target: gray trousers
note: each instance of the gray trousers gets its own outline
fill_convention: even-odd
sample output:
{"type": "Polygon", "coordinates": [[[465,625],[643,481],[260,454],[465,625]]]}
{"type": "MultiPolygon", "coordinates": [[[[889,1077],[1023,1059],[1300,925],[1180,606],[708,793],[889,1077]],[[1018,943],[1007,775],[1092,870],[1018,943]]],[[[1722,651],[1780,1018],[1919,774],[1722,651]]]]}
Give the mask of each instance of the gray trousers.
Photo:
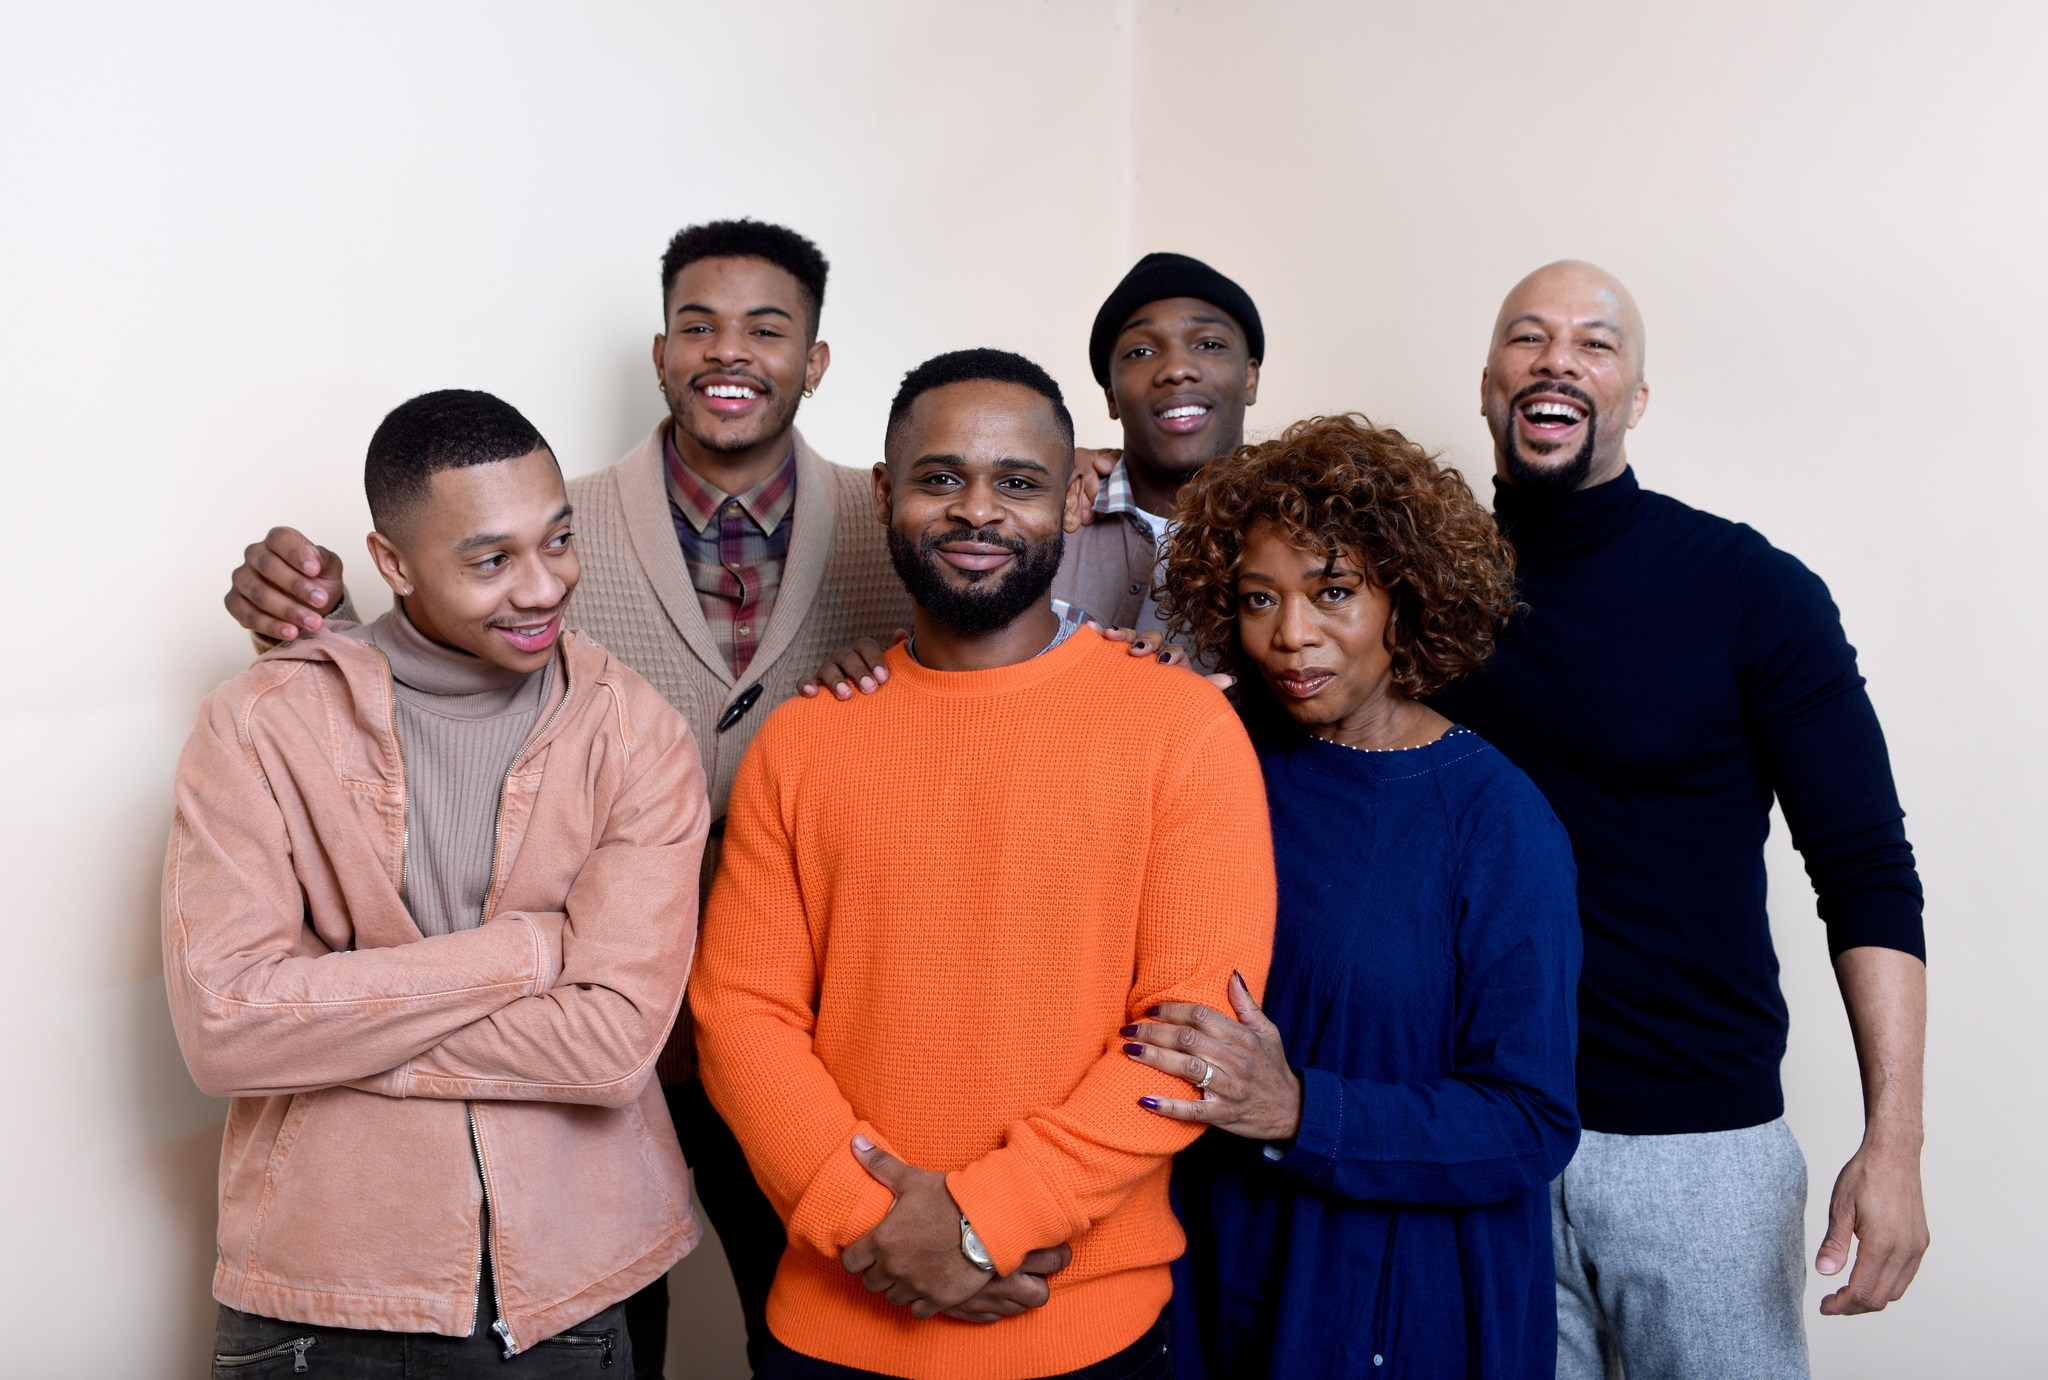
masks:
{"type": "Polygon", "coordinates": [[[1789,1128],[1781,1119],[1732,1132],[1636,1137],[1585,1131],[1573,1161],[1551,1186],[1559,1332],[1558,1380],[1808,1380],[1804,1326],[1806,1163],[1789,1128]]]}

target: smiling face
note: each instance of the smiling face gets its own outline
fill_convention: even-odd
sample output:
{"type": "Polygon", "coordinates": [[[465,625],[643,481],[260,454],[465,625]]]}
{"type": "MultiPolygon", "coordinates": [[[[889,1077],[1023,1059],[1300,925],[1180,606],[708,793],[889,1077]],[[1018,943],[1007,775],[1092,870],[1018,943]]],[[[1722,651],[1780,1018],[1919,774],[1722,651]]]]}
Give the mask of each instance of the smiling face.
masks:
{"type": "Polygon", "coordinates": [[[1624,286],[1589,263],[1564,262],[1541,268],[1511,290],[1500,311],[1482,380],[1482,411],[1494,436],[1498,472],[1512,484],[1562,490],[1590,487],[1618,476],[1626,466],[1625,438],[1647,406],[1648,388],[1643,379],[1644,334],[1640,314],[1624,286]]]}
{"type": "Polygon", "coordinates": [[[1255,402],[1260,364],[1250,358],[1243,332],[1229,314],[1201,299],[1182,297],[1151,302],[1137,309],[1123,327],[1110,354],[1109,414],[1123,424],[1126,457],[1162,476],[1183,478],[1242,444],[1246,408],[1255,402]]]}
{"type": "Polygon", "coordinates": [[[674,419],[679,447],[687,443],[710,455],[735,455],[782,445],[806,389],[815,388],[829,364],[829,346],[812,340],[816,325],[809,300],[794,275],[763,259],[722,257],[695,260],[678,271],[666,294],[666,331],[654,339],[653,358],[674,419]]]}
{"type": "Polygon", "coordinates": [[[1255,520],[1244,537],[1237,579],[1237,622],[1240,644],[1288,715],[1317,736],[1343,739],[1348,729],[1400,696],[1391,686],[1392,656],[1386,640],[1393,601],[1372,583],[1355,556],[1307,550],[1291,544],[1270,517],[1255,520]]]}
{"type": "Polygon", "coordinates": [[[997,631],[1045,601],[1063,551],[1064,527],[1070,511],[1078,524],[1079,488],[1072,484],[1073,446],[1044,395],[1020,384],[977,380],[942,385],[919,395],[888,441],[889,459],[873,471],[878,518],[888,526],[892,560],[920,610],[956,633],[973,636],[997,631]]]}
{"type": "Polygon", "coordinates": [[[543,447],[511,460],[440,470],[431,476],[428,494],[409,507],[397,538],[377,530],[369,534],[369,548],[381,574],[403,600],[407,616],[424,636],[511,670],[531,673],[546,664],[558,639],[565,606],[579,578],[579,564],[571,542],[570,509],[560,471],[552,454],[543,447]]]}

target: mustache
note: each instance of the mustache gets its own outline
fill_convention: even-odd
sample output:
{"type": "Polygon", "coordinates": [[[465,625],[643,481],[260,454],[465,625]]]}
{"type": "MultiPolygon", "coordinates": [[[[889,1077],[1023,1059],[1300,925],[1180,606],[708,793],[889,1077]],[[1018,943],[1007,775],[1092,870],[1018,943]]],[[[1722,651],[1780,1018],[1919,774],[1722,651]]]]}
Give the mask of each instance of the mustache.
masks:
{"type": "Polygon", "coordinates": [[[533,614],[496,617],[486,620],[485,626],[495,629],[504,628],[528,627],[549,622],[560,616],[566,608],[566,600],[542,616],[533,614]]]}
{"type": "Polygon", "coordinates": [[[773,385],[763,377],[746,370],[713,368],[700,371],[691,376],[688,385],[693,392],[703,380],[710,377],[719,377],[743,379],[755,387],[764,397],[774,393],[773,385]]]}
{"type": "Polygon", "coordinates": [[[1539,382],[1528,386],[1518,392],[1511,401],[1510,408],[1517,409],[1529,399],[1546,394],[1568,398],[1582,405],[1590,415],[1598,412],[1597,406],[1591,396],[1577,386],[1564,382],[1550,383],[1539,382]]]}
{"type": "Polygon", "coordinates": [[[928,558],[934,557],[940,547],[948,543],[962,541],[1001,547],[1020,555],[1028,550],[1028,543],[1021,539],[990,529],[971,529],[963,527],[939,534],[928,534],[919,540],[920,554],[928,558]]]}

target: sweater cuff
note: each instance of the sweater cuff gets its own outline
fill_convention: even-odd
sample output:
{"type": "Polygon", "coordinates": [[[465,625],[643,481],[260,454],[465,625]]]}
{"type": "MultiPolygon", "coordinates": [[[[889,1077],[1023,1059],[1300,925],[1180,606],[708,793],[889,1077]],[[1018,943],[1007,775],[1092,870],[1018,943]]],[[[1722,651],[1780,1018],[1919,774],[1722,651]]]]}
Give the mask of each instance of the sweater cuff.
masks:
{"type": "Polygon", "coordinates": [[[1031,1250],[1053,1247],[1077,1234],[1061,1205],[1024,1157],[1011,1148],[996,1152],[945,1176],[949,1191],[987,1249],[999,1276],[1014,1273],[1031,1250]]]}
{"type": "Polygon", "coordinates": [[[1300,1125],[1293,1143],[1276,1156],[1269,1152],[1266,1157],[1280,1168],[1318,1184],[1326,1184],[1332,1176],[1341,1142],[1346,1093],[1343,1080],[1328,1071],[1312,1069],[1296,1070],[1304,1085],[1300,1125]]]}
{"type": "Polygon", "coordinates": [[[831,1152],[795,1206],[787,1225],[791,1237],[804,1241],[834,1261],[851,1244],[882,1221],[894,1204],[893,1193],[870,1174],[853,1155],[851,1144],[854,1134],[861,1134],[891,1154],[895,1153],[871,1124],[858,1121],[838,1148],[831,1152]]]}
{"type": "Polygon", "coordinates": [[[1922,897],[1900,888],[1867,891],[1827,921],[1828,948],[1831,960],[1849,948],[1876,947],[1898,950],[1926,962],[1922,897]]]}

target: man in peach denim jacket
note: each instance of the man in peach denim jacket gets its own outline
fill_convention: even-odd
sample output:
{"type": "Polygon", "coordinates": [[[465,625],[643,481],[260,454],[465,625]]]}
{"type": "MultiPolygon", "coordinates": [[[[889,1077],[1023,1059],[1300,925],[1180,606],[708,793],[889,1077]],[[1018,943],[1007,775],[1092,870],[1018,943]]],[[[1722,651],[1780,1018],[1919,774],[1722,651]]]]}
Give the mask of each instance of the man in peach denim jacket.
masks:
{"type": "Polygon", "coordinates": [[[524,417],[489,394],[449,391],[413,399],[388,416],[369,446],[370,554],[399,599],[392,613],[365,628],[336,623],[266,655],[207,699],[180,761],[162,907],[167,982],[178,1039],[198,1085],[232,1100],[221,1163],[216,1367],[258,1363],[321,1375],[562,1376],[632,1364],[620,1302],[670,1269],[699,1239],[683,1160],[653,1071],[688,980],[708,811],[699,754],[686,723],[647,683],[560,619],[578,575],[569,502],[552,453],[524,417]]]}

